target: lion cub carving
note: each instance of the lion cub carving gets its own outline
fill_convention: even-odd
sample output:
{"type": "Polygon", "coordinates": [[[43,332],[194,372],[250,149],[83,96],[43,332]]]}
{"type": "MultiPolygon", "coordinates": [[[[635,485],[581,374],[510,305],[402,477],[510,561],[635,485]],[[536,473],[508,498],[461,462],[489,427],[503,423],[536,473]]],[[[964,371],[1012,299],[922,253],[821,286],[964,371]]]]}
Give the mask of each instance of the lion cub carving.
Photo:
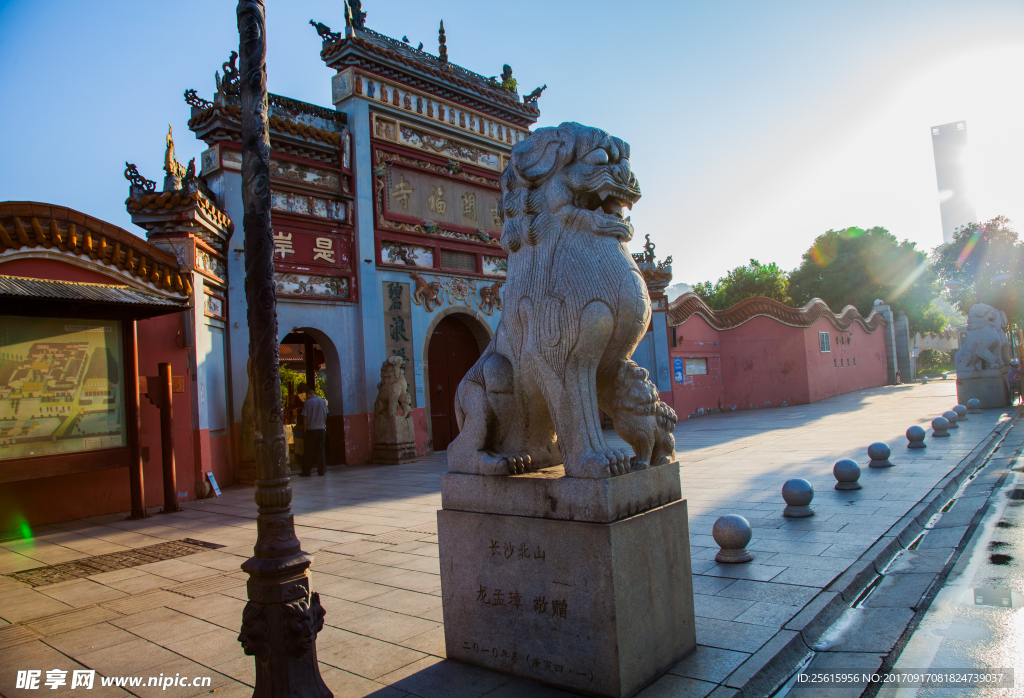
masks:
{"type": "Polygon", "coordinates": [[[489,346],[458,387],[455,404],[460,434],[448,448],[449,470],[486,475],[516,474],[563,463],[567,477],[606,478],[670,462],[674,457],[675,412],[661,401],[645,370],[629,360],[650,322],[651,308],[646,285],[625,245],[634,235],[630,219],[622,214],[640,199],[640,190],[629,164],[629,145],[601,130],[565,122],[557,128],[542,128],[513,148],[511,162],[502,175],[500,209],[504,219],[502,246],[509,255],[501,321],[489,346]],[[634,449],[634,456],[609,447],[601,431],[599,408],[611,415],[620,435],[634,449]]]}

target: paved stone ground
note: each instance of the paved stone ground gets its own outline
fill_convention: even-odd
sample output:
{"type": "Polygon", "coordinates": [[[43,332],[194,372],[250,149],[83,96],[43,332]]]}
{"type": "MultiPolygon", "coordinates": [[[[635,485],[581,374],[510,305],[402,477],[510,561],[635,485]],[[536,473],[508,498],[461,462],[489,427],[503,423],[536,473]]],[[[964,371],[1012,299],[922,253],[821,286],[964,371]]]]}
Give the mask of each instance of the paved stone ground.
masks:
{"type": "MultiPolygon", "coordinates": [[[[953,380],[929,385],[869,389],[808,405],[710,416],[681,422],[676,432],[685,496],[689,502],[698,650],[641,693],[644,697],[732,695],[774,658],[800,648],[798,633],[826,602],[834,599],[845,572],[1011,413],[995,409],[973,416],[947,439],[929,439],[927,450],[906,451],[903,431],[912,424],[923,425],[956,403],[953,380]],[[752,564],[716,565],[710,530],[717,515],[744,514],[754,527],[752,564]],[[860,491],[836,492],[830,467],[841,457],[852,457],[866,465],[866,444],[877,439],[891,443],[896,467],[883,470],[863,469],[860,491]],[[808,478],[816,488],[815,517],[797,520],[782,518],[781,484],[789,477],[808,478]]],[[[0,574],[189,537],[226,546],[216,550],[36,588],[0,576],[0,694],[10,697],[36,693],[15,688],[16,671],[87,668],[105,675],[166,675],[210,676],[219,695],[251,695],[255,669],[236,641],[246,591],[239,564],[251,554],[255,530],[252,488],[230,487],[220,499],[186,503],[183,513],[133,522],[113,514],[43,527],[31,539],[0,542],[0,574]]],[[[439,474],[446,469],[443,452],[410,466],[334,468],[323,478],[293,478],[295,522],[305,550],[316,553],[312,580],[328,614],[317,644],[324,679],[337,696],[456,698],[569,695],[562,692],[445,659],[435,515],[440,505],[439,474]]],[[[135,694],[199,695],[212,689],[132,689],[135,694]]],[[[103,688],[101,694],[125,693],[123,689],[103,688]]],[[[75,693],[64,686],[47,694],[75,693]]]]}

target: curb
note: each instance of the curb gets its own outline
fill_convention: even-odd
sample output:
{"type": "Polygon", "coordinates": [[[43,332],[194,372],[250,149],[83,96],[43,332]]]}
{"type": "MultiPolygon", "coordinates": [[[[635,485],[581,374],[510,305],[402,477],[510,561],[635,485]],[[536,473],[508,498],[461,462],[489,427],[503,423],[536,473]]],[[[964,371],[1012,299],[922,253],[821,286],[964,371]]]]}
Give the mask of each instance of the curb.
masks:
{"type": "Polygon", "coordinates": [[[1019,408],[1010,418],[999,424],[917,504],[884,534],[844,572],[818,594],[767,643],[721,683],[745,696],[767,696],[779,688],[793,673],[825,631],[835,623],[865,589],[897,555],[914,541],[929,521],[972,473],[976,467],[990,457],[1019,418],[1024,408],[1019,408]],[[769,648],[775,648],[772,656],[763,656],[769,648]]]}

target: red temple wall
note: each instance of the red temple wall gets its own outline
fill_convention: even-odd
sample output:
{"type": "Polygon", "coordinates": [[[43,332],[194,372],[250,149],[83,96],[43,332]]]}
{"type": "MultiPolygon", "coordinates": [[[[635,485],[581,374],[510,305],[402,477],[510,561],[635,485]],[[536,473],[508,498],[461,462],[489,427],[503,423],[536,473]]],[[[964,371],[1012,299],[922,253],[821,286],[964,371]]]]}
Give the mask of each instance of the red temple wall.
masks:
{"type": "Polygon", "coordinates": [[[669,345],[670,368],[674,408],[681,419],[701,408],[713,408],[722,405],[723,391],[720,354],[720,333],[709,325],[701,316],[693,315],[676,328],[676,347],[671,347],[671,330],[669,334],[669,345]],[[675,358],[708,358],[708,375],[685,376],[683,382],[676,382],[675,358]]]}
{"type": "Polygon", "coordinates": [[[724,400],[727,405],[738,405],[737,409],[750,409],[752,404],[761,409],[769,403],[777,408],[784,400],[788,405],[809,403],[806,368],[807,358],[804,348],[803,329],[787,326],[769,317],[755,317],[738,327],[723,332],[723,378],[726,388],[724,400]]]}
{"type": "Polygon", "coordinates": [[[854,322],[846,331],[840,332],[826,319],[822,317],[810,328],[792,327],[765,316],[756,317],[733,329],[718,331],[699,315],[692,315],[676,328],[676,347],[672,346],[671,331],[668,336],[673,400],[676,413],[683,418],[701,408],[750,409],[752,404],[758,407],[803,404],[857,390],[886,384],[885,328],[870,333],[854,322]],[[684,376],[684,382],[676,382],[675,358],[707,358],[707,375],[684,376]],[[823,354],[819,349],[819,332],[829,332],[831,351],[823,354]]]}
{"type": "Polygon", "coordinates": [[[810,402],[865,388],[887,384],[885,340],[886,327],[882,326],[870,333],[866,331],[857,323],[853,323],[844,331],[839,331],[825,319],[821,317],[813,327],[805,329],[805,344],[808,360],[807,368],[810,402]],[[829,332],[831,351],[824,353],[819,350],[819,332],[829,332]],[[841,359],[844,366],[838,367],[841,359]],[[841,335],[843,340],[837,341],[841,335]]]}

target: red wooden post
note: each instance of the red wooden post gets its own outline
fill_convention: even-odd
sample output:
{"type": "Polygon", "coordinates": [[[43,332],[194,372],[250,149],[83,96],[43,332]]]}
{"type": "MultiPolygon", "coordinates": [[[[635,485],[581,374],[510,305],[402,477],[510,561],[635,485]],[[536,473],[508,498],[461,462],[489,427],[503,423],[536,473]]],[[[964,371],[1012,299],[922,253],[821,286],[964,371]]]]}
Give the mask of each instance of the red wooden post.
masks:
{"type": "Polygon", "coordinates": [[[159,385],[158,389],[161,429],[161,446],[163,475],[164,509],[160,512],[166,514],[180,511],[177,501],[176,474],[174,457],[172,383],[171,364],[161,362],[158,366],[159,376],[159,385]]]}
{"type": "Polygon", "coordinates": [[[123,336],[122,340],[124,359],[126,422],[129,451],[129,474],[131,505],[130,519],[141,519],[149,516],[146,512],[141,444],[140,403],[138,372],[138,355],[136,337],[136,320],[124,320],[123,325],[123,336]]]}

